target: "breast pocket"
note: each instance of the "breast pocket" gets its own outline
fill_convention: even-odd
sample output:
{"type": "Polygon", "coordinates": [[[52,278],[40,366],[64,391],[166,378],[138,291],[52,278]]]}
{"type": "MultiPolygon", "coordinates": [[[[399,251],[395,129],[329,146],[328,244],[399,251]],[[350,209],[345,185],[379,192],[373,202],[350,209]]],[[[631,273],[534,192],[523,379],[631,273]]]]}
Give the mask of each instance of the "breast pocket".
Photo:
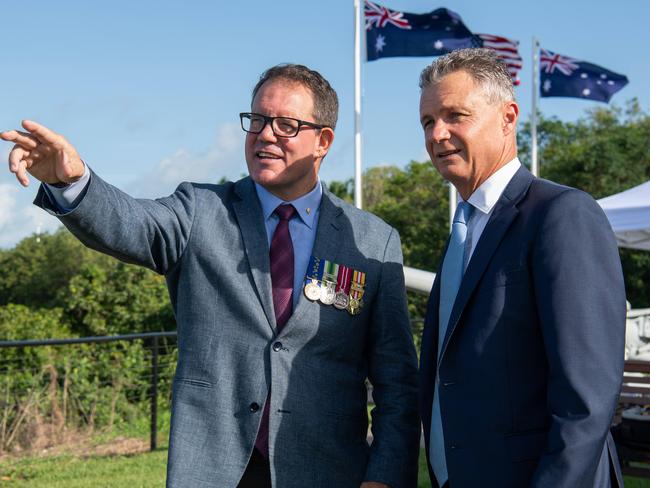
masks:
{"type": "Polygon", "coordinates": [[[505,286],[517,285],[525,283],[528,281],[529,277],[528,269],[522,265],[518,267],[508,268],[499,270],[495,275],[494,280],[494,286],[498,287],[505,286]]]}

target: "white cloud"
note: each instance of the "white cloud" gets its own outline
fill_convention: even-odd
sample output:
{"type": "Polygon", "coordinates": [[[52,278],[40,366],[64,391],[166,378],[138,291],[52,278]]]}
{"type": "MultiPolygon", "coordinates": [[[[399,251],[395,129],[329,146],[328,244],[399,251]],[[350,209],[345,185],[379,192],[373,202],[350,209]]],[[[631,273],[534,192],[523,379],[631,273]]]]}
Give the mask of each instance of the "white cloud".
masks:
{"type": "Polygon", "coordinates": [[[15,185],[8,183],[4,183],[0,185],[0,230],[3,230],[6,225],[12,220],[14,210],[16,203],[15,195],[19,189],[15,185]]]}
{"type": "Polygon", "coordinates": [[[11,248],[22,239],[36,233],[52,232],[60,225],[59,221],[39,208],[31,204],[29,195],[20,193],[20,188],[17,183],[1,183],[0,188],[0,248],[11,248]]]}
{"type": "Polygon", "coordinates": [[[227,123],[218,127],[215,139],[211,147],[201,153],[182,148],[159,161],[152,170],[138,177],[126,186],[126,192],[139,197],[156,197],[171,193],[181,181],[216,182],[223,177],[234,180],[247,172],[244,156],[242,131],[238,124],[227,123]]]}

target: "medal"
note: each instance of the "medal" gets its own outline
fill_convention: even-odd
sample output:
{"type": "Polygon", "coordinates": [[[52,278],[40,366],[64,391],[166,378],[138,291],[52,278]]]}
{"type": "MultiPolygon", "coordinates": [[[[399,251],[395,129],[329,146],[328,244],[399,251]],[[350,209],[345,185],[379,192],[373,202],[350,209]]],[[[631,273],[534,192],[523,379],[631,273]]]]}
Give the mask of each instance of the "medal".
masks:
{"type": "Polygon", "coordinates": [[[312,301],[315,301],[319,299],[321,294],[321,288],[317,280],[313,280],[306,284],[304,288],[304,293],[307,298],[312,301]]]}
{"type": "Polygon", "coordinates": [[[311,301],[315,301],[319,299],[321,295],[321,279],[323,275],[323,271],[322,260],[314,256],[311,256],[305,280],[304,291],[305,296],[311,301]]]}
{"type": "Polygon", "coordinates": [[[335,302],[336,292],[337,277],[339,266],[338,264],[326,260],[324,264],[324,268],[322,284],[320,288],[320,301],[326,305],[331,305],[335,302]]]}
{"type": "Polygon", "coordinates": [[[352,298],[350,298],[349,303],[347,308],[348,312],[352,315],[356,315],[360,313],[361,309],[363,306],[363,301],[359,299],[359,300],[352,298]]]}
{"type": "Polygon", "coordinates": [[[360,271],[354,270],[350,287],[349,302],[347,308],[348,312],[352,315],[356,315],[360,313],[363,306],[363,302],[362,298],[364,294],[365,280],[365,273],[360,271]]]}
{"type": "Polygon", "coordinates": [[[349,302],[349,292],[352,275],[352,269],[343,265],[339,265],[336,287],[335,299],[333,304],[336,309],[343,310],[347,309],[349,302]]]}
{"type": "Polygon", "coordinates": [[[328,282],[322,284],[325,285],[320,287],[320,294],[319,298],[322,303],[326,305],[331,305],[334,303],[336,296],[335,287],[335,283],[328,282]]]}

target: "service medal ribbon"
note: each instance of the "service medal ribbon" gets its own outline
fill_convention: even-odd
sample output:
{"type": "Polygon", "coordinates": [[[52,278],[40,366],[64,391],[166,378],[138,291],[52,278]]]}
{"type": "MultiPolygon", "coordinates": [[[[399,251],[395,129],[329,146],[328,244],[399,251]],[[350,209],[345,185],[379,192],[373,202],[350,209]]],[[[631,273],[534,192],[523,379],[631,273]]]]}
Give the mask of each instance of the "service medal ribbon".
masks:
{"type": "Polygon", "coordinates": [[[337,277],[339,265],[325,259],[324,265],[324,269],[321,287],[320,288],[320,301],[326,305],[331,305],[335,302],[336,294],[337,277]]]}
{"type": "Polygon", "coordinates": [[[348,312],[353,315],[357,315],[363,306],[363,301],[362,299],[364,292],[366,273],[360,271],[354,270],[351,283],[349,301],[347,308],[348,312]]]}
{"type": "Polygon", "coordinates": [[[305,295],[309,300],[314,301],[320,299],[320,293],[321,281],[324,271],[323,260],[315,256],[311,256],[305,279],[304,291],[305,295]]]}

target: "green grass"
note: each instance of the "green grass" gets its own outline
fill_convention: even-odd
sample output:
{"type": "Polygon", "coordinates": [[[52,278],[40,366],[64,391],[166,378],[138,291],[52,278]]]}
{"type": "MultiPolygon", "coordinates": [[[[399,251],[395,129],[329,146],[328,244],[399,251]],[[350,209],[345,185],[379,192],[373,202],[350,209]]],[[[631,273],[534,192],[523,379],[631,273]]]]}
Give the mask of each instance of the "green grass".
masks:
{"type": "Polygon", "coordinates": [[[90,487],[105,488],[121,487],[142,488],[165,487],[165,469],[167,457],[167,449],[162,449],[157,451],[128,456],[92,457],[84,459],[71,456],[64,456],[48,458],[24,458],[16,461],[4,462],[0,465],[0,486],[15,487],[46,488],[86,488],[90,487]]]}
{"type": "MultiPolygon", "coordinates": [[[[0,462],[0,487],[61,488],[151,488],[164,487],[167,452],[165,447],[156,451],[127,456],[112,456],[80,458],[68,455],[53,457],[30,457],[0,462]]],[[[419,481],[418,488],[431,488],[423,449],[420,455],[419,481]]],[[[650,488],[650,480],[625,477],[625,488],[650,488]]]]}

